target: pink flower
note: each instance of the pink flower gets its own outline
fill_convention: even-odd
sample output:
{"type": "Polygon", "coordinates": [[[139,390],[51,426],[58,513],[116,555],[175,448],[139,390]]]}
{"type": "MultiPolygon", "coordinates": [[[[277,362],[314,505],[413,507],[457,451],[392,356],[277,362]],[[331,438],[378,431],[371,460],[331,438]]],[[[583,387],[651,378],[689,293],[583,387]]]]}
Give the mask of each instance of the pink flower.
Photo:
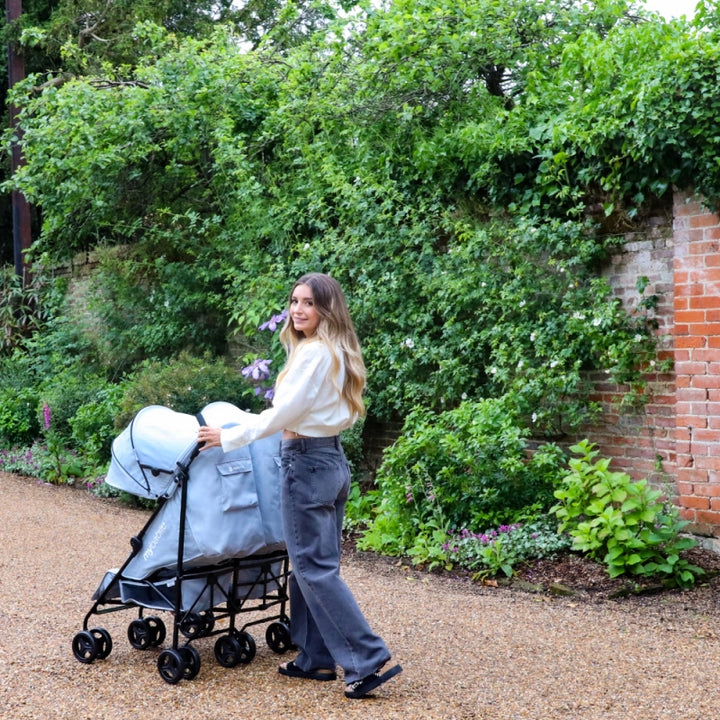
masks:
{"type": "Polygon", "coordinates": [[[50,407],[47,402],[43,402],[44,425],[46,430],[50,430],[51,420],[51,411],[50,407]]]}

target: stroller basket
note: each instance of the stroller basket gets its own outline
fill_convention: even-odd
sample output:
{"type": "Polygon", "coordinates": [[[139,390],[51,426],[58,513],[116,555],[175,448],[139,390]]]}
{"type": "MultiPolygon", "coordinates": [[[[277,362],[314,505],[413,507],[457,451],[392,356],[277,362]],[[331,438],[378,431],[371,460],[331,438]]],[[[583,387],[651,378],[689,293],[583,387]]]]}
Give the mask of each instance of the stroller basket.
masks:
{"type": "Polygon", "coordinates": [[[194,418],[155,405],[141,411],[113,444],[113,457],[106,481],[142,497],[156,497],[159,504],[139,534],[131,539],[132,552],[120,568],[106,572],[93,596],[93,604],[72,644],[77,661],[88,664],[109,657],[113,639],[105,628],[91,626],[92,617],[133,608],[138,613],[126,630],[130,644],[140,651],[162,645],[167,635],[166,625],[158,615],[145,615],[145,610],[172,615],[172,644],[158,656],[158,672],[168,684],[195,678],[200,669],[200,655],[193,642],[217,635],[214,650],[216,661],[227,668],[252,661],[257,648],[248,627],[268,622],[265,638],[272,651],[282,654],[292,647],[287,610],[289,563],[279,523],[279,436],[257,441],[248,447],[225,454],[215,447],[202,452],[194,441],[201,423],[227,427],[239,418],[240,410],[226,403],[212,403],[194,418]],[[272,612],[238,627],[238,616],[244,612],[272,612]],[[161,425],[173,439],[157,451],[153,445],[162,442],[161,425]],[[168,480],[169,452],[177,455],[168,480]]]}

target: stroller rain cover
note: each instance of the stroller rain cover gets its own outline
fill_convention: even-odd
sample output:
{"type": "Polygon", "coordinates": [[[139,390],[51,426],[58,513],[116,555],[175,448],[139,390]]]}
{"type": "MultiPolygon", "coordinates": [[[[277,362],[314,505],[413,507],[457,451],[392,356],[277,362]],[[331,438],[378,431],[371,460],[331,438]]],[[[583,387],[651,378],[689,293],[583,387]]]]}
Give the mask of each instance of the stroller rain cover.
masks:
{"type": "MultiPolygon", "coordinates": [[[[225,560],[284,549],[280,509],[280,434],[256,441],[245,447],[225,453],[218,447],[200,452],[190,463],[189,472],[183,562],[186,566],[216,564],[225,560]]],[[[130,561],[124,572],[124,577],[142,579],[159,570],[177,565],[181,494],[176,492],[178,464],[186,465],[197,445],[198,417],[174,411],[164,406],[149,406],[139,411],[130,424],[113,442],[111,463],[106,479],[109,485],[142,498],[165,498],[164,503],[146,531],[142,548],[130,561]]],[[[230,403],[216,402],[204,407],[200,414],[208,426],[229,427],[241,421],[242,412],[230,403]]]]}

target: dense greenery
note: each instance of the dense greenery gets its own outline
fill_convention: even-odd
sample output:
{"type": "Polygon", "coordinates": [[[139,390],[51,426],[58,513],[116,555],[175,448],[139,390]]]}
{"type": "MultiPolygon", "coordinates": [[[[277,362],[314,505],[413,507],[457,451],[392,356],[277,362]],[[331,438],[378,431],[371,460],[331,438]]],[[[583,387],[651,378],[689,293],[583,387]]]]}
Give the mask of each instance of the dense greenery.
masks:
{"type": "Polygon", "coordinates": [[[693,585],[697,576],[702,575],[702,571],[680,556],[682,551],[695,546],[696,542],[691,538],[680,536],[680,531],[689,523],[680,520],[678,510],[662,500],[660,491],[650,488],[645,480],[634,482],[626,473],[609,470],[609,459],[597,458],[598,452],[591,443],[584,441],[570,449],[578,456],[570,459],[570,470],[555,493],[559,502],[552,510],[561,522],[559,531],[567,531],[572,538],[573,548],[605,563],[611,578],[626,574],[642,577],[657,575],[664,577],[672,586],[685,587],[693,585]]]}
{"type": "Polygon", "coordinates": [[[375,537],[392,512],[398,526],[389,542],[422,555],[435,522],[426,501],[403,505],[405,487],[433,483],[445,523],[437,532],[485,531],[491,523],[530,522],[549,507],[563,460],[557,456],[543,469],[524,462],[526,437],[547,441],[570,434],[595,416],[586,371],[601,370],[642,396],[644,371],[658,368],[653,310],[658,299],[640,277],[631,314],[616,299],[601,275],[606,258],[649,213],[667,208],[672,186],[695,187],[713,204],[720,198],[717,72],[720,16],[714,3],[700,2],[694,24],[651,16],[622,0],[570,3],[560,0],[394,0],[379,5],[257,1],[235,11],[229,3],[116,3],[94,32],[83,44],[81,17],[99,19],[99,3],[62,1],[53,5],[29,3],[30,13],[10,33],[47,61],[11,94],[21,113],[25,166],[2,188],[22,190],[43,218],[30,255],[38,278],[48,275],[46,305],[16,287],[0,302],[3,348],[0,436],[7,447],[42,433],[43,402],[56,411],[56,430],[101,461],[114,420],[152,398],[154,387],[190,387],[197,362],[218,364],[211,386],[186,393],[187,406],[208,397],[243,398],[225,371],[264,356],[279,366],[283,352],[258,325],[282,309],[289,282],[308,269],[333,272],[348,294],[369,370],[368,405],[372,418],[407,420],[406,432],[381,469],[375,537]],[[64,296],[52,269],[90,251],[98,265],[80,291],[64,296]],[[23,309],[41,306],[45,315],[31,321],[23,309]],[[494,402],[506,410],[500,422],[493,414],[494,402]]]}

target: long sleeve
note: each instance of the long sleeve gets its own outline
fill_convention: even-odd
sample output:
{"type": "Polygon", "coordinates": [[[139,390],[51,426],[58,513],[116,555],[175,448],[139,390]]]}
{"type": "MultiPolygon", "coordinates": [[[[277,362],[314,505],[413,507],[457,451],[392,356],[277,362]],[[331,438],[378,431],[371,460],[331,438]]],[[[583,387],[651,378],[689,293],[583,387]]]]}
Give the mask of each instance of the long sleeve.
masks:
{"type": "Polygon", "coordinates": [[[284,429],[290,429],[302,434],[316,437],[333,435],[350,426],[355,419],[339,391],[344,379],[344,366],[334,383],[331,377],[332,357],[330,349],[320,341],[305,341],[298,347],[290,361],[287,373],[277,388],[272,407],[258,414],[245,413],[237,425],[221,430],[221,445],[225,452],[243,446],[284,429]]]}

